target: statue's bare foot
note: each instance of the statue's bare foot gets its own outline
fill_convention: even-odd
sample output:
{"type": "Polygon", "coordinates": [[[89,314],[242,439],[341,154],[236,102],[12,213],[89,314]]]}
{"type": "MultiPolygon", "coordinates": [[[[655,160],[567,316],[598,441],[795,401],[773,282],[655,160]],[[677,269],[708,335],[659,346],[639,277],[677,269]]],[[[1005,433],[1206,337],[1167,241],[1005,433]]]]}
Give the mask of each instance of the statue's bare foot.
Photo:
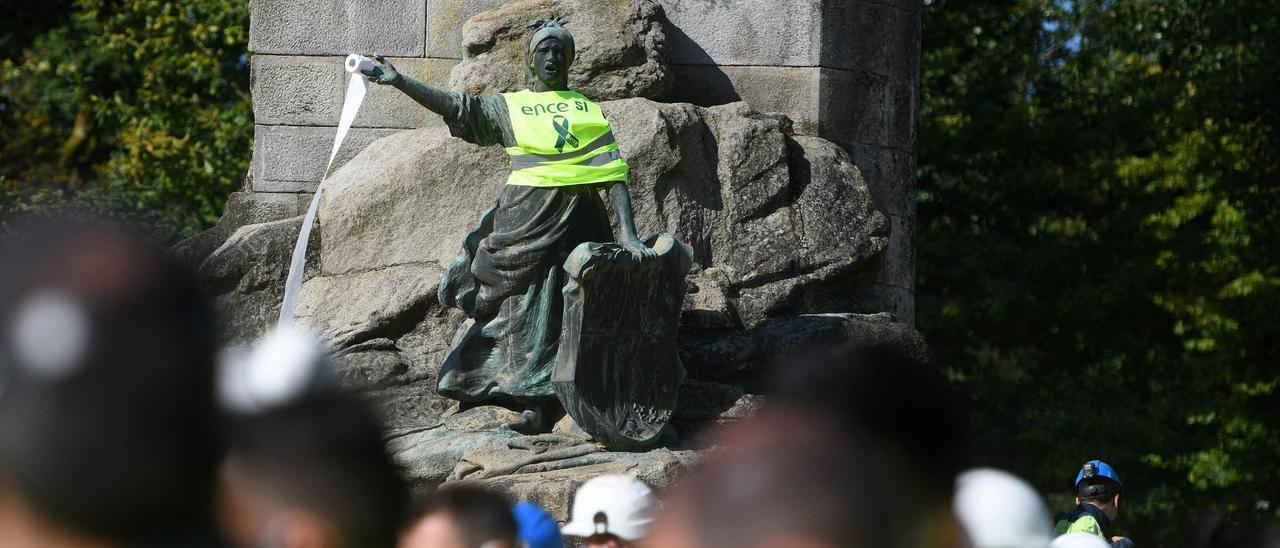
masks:
{"type": "Polygon", "coordinates": [[[520,413],[517,419],[508,424],[509,428],[516,432],[527,435],[533,435],[546,432],[538,427],[544,422],[541,412],[533,409],[528,409],[520,413]]]}
{"type": "Polygon", "coordinates": [[[515,420],[508,424],[509,428],[516,432],[527,435],[545,434],[551,432],[555,424],[561,417],[563,412],[558,412],[558,402],[554,404],[533,404],[528,406],[515,420]]]}

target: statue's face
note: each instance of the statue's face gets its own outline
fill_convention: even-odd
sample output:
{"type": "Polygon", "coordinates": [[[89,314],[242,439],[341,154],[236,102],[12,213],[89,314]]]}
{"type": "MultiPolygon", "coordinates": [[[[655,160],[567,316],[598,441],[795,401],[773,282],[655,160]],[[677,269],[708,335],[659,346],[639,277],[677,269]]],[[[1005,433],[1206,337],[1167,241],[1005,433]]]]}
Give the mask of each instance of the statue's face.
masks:
{"type": "Polygon", "coordinates": [[[532,68],[535,76],[541,81],[554,89],[562,88],[567,81],[568,66],[561,41],[555,38],[548,38],[541,41],[535,48],[532,68]]]}

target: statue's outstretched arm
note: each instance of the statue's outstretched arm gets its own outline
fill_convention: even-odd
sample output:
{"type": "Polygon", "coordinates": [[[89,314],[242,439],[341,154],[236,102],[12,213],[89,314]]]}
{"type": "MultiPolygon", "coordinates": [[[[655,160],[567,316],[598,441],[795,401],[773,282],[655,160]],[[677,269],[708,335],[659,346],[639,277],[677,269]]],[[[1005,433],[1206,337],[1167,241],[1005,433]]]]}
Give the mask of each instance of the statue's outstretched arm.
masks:
{"type": "Polygon", "coordinates": [[[457,109],[457,99],[451,93],[426,84],[398,72],[395,67],[382,56],[374,56],[378,64],[371,69],[361,71],[371,82],[395,87],[420,104],[439,115],[446,116],[455,113],[457,109]]]}
{"type": "Polygon", "coordinates": [[[643,244],[637,237],[629,191],[625,183],[615,182],[608,187],[608,194],[610,203],[618,217],[619,232],[618,243],[625,249],[631,253],[633,259],[638,260],[655,257],[657,252],[643,244]]]}

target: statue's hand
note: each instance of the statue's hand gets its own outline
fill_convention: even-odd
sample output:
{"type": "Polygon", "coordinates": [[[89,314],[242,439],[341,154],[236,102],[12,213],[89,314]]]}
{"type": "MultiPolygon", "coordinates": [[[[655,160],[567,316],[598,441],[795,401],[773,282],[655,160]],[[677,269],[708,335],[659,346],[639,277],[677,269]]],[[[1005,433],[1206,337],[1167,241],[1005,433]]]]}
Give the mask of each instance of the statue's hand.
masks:
{"type": "Polygon", "coordinates": [[[656,251],[648,247],[635,236],[623,237],[618,243],[631,255],[632,260],[639,261],[647,259],[651,259],[657,256],[656,251]]]}
{"type": "Polygon", "coordinates": [[[362,74],[368,77],[369,81],[383,85],[395,85],[401,78],[401,76],[393,65],[382,56],[380,55],[374,57],[378,64],[370,70],[361,70],[362,74]]]}

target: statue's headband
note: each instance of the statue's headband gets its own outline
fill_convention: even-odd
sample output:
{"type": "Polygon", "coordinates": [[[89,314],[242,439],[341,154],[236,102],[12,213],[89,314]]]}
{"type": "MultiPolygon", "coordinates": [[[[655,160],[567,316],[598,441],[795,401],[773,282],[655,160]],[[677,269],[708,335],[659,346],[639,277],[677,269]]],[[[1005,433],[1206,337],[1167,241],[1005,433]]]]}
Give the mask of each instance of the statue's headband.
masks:
{"type": "Polygon", "coordinates": [[[527,63],[531,63],[537,45],[547,38],[555,38],[561,42],[566,60],[566,64],[572,64],[575,57],[575,46],[572,34],[563,26],[563,22],[558,18],[540,19],[531,21],[528,26],[534,29],[526,43],[527,63]]]}

